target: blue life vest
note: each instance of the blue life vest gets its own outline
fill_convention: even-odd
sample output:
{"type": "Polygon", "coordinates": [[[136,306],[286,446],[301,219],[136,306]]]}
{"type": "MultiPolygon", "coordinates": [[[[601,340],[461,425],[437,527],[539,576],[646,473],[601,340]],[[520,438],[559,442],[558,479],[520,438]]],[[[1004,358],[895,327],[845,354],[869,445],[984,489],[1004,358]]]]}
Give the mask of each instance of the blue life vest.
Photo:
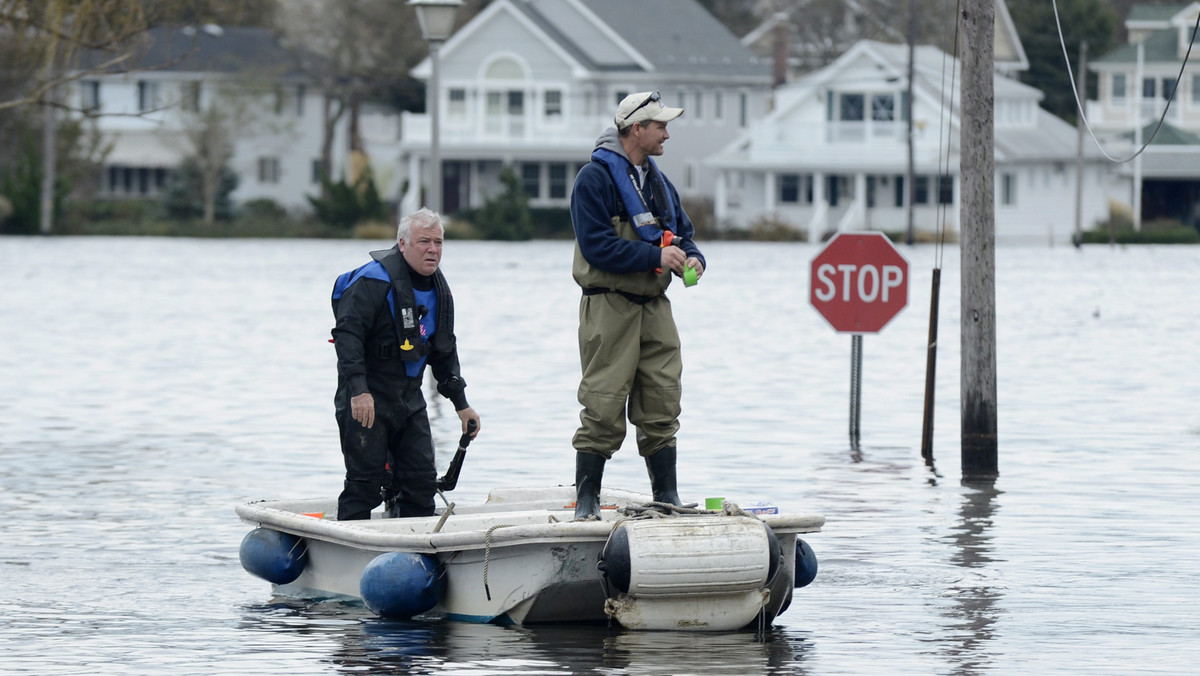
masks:
{"type": "Polygon", "coordinates": [[[395,307],[394,290],[391,286],[391,279],[381,263],[377,260],[373,260],[355,269],[341,274],[335,281],[331,298],[333,312],[336,317],[339,302],[345,291],[354,283],[363,277],[379,280],[389,284],[389,290],[387,296],[388,303],[394,319],[395,317],[395,307]]]}
{"type": "MultiPolygon", "coordinates": [[[[423,313],[419,321],[421,341],[427,343],[436,330],[437,294],[433,289],[425,291],[414,289],[414,295],[419,309],[423,313]]],[[[413,378],[419,377],[426,362],[426,357],[422,356],[418,361],[405,362],[406,374],[413,378]]]]}

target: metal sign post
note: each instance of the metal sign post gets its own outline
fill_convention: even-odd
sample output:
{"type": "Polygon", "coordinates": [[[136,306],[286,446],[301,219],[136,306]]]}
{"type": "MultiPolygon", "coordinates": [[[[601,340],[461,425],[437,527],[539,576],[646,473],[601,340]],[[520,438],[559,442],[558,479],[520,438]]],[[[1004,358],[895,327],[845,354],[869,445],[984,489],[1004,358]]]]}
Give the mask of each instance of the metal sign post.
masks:
{"type": "Polygon", "coordinates": [[[858,450],[860,434],[862,357],[862,333],[877,333],[906,306],[908,297],[908,263],[885,235],[877,232],[837,234],[811,262],[810,302],[837,332],[852,333],[850,401],[850,440],[852,449],[858,450]]]}

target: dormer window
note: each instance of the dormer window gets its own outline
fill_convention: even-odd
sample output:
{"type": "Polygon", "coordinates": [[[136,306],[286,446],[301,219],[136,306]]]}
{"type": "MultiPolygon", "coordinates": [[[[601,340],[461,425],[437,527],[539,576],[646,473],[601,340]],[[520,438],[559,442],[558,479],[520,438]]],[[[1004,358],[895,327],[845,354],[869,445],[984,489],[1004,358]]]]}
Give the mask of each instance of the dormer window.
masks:
{"type": "Polygon", "coordinates": [[[864,121],[864,94],[858,94],[842,93],[839,98],[839,115],[838,119],[842,121],[864,121]]]}
{"type": "Polygon", "coordinates": [[[891,94],[875,94],[871,96],[872,106],[872,119],[876,121],[892,121],[895,119],[894,112],[894,96],[891,94]]]}

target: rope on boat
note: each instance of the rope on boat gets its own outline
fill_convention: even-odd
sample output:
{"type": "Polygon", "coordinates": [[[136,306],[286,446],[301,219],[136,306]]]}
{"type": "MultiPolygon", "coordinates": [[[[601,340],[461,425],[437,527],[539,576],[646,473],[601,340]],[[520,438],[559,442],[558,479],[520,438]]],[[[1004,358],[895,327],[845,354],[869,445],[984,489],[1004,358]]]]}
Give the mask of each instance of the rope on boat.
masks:
{"type": "Polygon", "coordinates": [[[485,554],[484,559],[483,578],[485,590],[485,594],[488,601],[491,601],[490,589],[488,581],[488,577],[491,549],[491,539],[493,531],[501,528],[512,527],[516,524],[497,524],[487,529],[484,534],[485,554]]]}
{"type": "MultiPolygon", "coordinates": [[[[620,511],[629,518],[665,518],[678,516],[705,515],[749,516],[758,519],[757,515],[743,511],[736,503],[726,501],[721,510],[712,510],[702,509],[692,506],[679,506],[663,502],[652,501],[642,504],[629,504],[620,511]]],[[[697,503],[688,503],[694,505],[697,503]]]]}

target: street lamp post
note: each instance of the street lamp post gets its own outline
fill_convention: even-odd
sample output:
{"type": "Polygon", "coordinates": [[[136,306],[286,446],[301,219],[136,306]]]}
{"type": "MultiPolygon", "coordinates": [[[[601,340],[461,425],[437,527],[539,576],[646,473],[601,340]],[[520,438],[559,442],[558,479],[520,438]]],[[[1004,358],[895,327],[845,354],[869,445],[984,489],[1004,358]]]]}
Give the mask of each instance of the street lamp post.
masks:
{"type": "Polygon", "coordinates": [[[440,154],[439,83],[439,52],[441,45],[453,31],[455,19],[461,0],[409,0],[409,5],[415,8],[423,38],[428,42],[431,65],[431,76],[427,93],[428,108],[431,124],[430,151],[430,183],[426,203],[429,208],[440,213],[442,209],[442,170],[440,154]]]}

